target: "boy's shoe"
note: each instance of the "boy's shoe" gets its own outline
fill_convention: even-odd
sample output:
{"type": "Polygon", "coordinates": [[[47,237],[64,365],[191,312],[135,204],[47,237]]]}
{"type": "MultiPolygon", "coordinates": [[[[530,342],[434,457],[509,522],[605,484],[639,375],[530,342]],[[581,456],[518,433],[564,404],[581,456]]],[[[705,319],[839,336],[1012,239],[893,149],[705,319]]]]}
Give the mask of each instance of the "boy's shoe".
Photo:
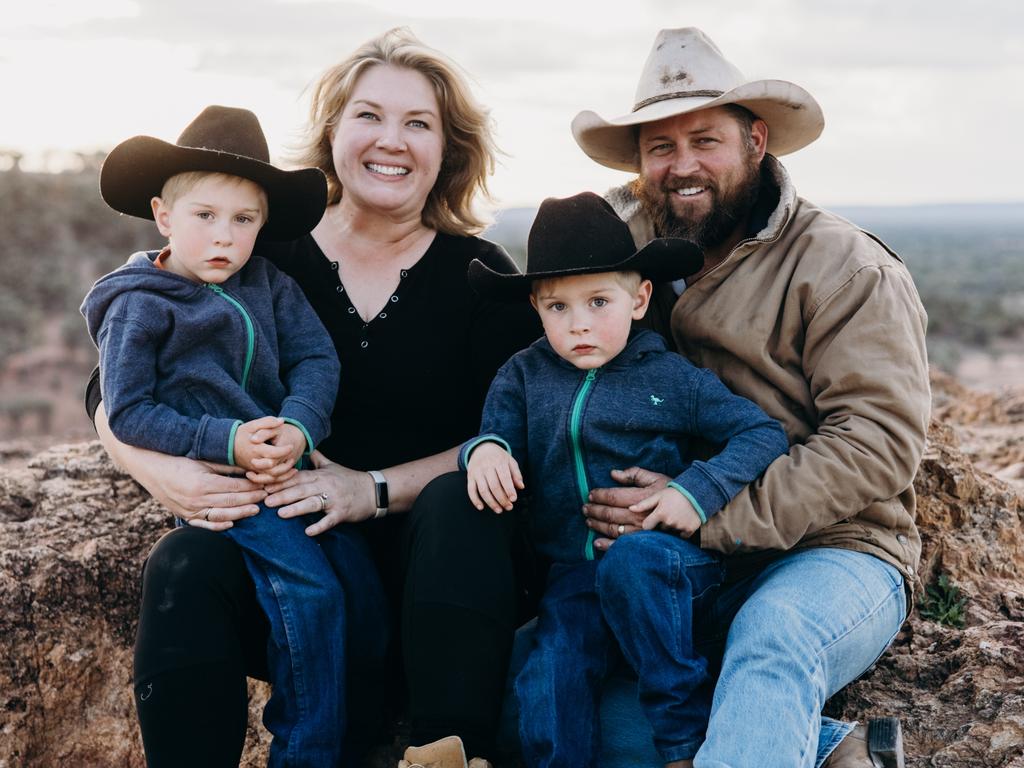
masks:
{"type": "Polygon", "coordinates": [[[492,768],[489,762],[481,758],[473,758],[467,762],[462,741],[459,737],[453,735],[419,747],[408,747],[405,752],[404,759],[399,761],[398,768],[492,768]]]}
{"type": "Polygon", "coordinates": [[[821,768],[901,768],[905,767],[900,721],[894,717],[872,719],[866,726],[858,725],[840,743],[824,762],[821,768]]]}

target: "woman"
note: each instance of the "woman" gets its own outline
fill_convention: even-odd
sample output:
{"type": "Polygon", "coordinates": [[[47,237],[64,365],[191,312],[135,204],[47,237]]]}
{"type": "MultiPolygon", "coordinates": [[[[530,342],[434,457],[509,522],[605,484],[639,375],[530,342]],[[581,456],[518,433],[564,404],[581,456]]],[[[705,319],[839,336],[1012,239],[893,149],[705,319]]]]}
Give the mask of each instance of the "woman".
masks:
{"type": "MultiPolygon", "coordinates": [[[[469,754],[491,755],[517,606],[515,533],[511,516],[482,515],[470,506],[456,464],[457,446],[478,429],[480,408],[492,375],[505,358],[540,335],[528,306],[510,308],[482,302],[468,287],[465,271],[472,258],[502,259],[498,248],[470,235],[483,227],[470,208],[493,168],[494,154],[487,113],[474,102],[462,76],[449,61],[404,31],[392,29],[323,75],[314,90],[308,139],[300,161],[323,169],[329,180],[329,207],[311,235],[284,246],[259,250],[298,281],[332,337],[343,368],[330,436],[315,455],[316,468],[263,487],[269,476],[227,477],[223,468],[130,448],[111,437],[100,405],[95,418],[103,443],[115,460],[188,526],[169,533],[156,545],[147,562],[135,659],[136,701],[149,765],[237,765],[246,729],[246,674],[259,676],[266,657],[266,626],[239,552],[231,541],[214,533],[255,512],[261,500],[285,517],[324,512],[306,531],[313,536],[338,524],[357,525],[367,540],[374,564],[337,575],[345,591],[346,637],[323,640],[345,643],[349,673],[347,756],[352,763],[379,716],[378,702],[393,690],[380,682],[386,668],[380,607],[366,597],[382,582],[394,622],[400,617],[413,744],[422,744],[452,733],[462,736],[469,754]]],[[[88,398],[94,407],[99,396],[94,378],[88,398]]]]}

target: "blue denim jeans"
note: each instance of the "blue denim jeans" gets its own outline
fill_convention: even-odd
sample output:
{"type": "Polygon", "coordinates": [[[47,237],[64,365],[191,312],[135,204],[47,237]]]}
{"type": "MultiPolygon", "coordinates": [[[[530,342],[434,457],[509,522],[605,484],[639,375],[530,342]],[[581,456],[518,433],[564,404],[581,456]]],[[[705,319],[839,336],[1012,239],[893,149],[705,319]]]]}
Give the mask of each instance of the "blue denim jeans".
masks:
{"type": "Polygon", "coordinates": [[[261,505],[260,514],[237,521],[225,534],[239,544],[255,586],[258,602],[270,621],[267,657],[272,692],[263,714],[263,722],[273,736],[267,765],[275,768],[302,766],[326,767],[346,764],[350,756],[342,755],[346,726],[346,665],[382,658],[387,638],[386,602],[378,574],[361,534],[350,525],[338,526],[312,539],[303,530],[319,516],[283,519],[272,509],[261,505]]]}
{"type": "Polygon", "coordinates": [[[809,768],[818,767],[854,726],[818,716],[828,698],[866,671],[890,645],[907,615],[903,577],[894,567],[871,555],[841,549],[817,548],[787,553],[758,573],[723,589],[711,611],[704,619],[727,634],[705,742],[695,757],[694,768],[809,768]]]}
{"type": "Polygon", "coordinates": [[[646,533],[627,537],[636,541],[612,554],[596,561],[553,565],[539,608],[535,645],[514,684],[521,715],[519,729],[523,756],[527,766],[590,766],[600,763],[600,700],[602,685],[621,653],[640,676],[641,699],[654,731],[663,762],[693,757],[702,740],[710,703],[707,663],[695,653],[691,638],[693,610],[715,593],[724,573],[717,557],[685,542],[686,552],[660,546],[664,540],[681,541],[663,533],[646,533]],[[634,631],[634,619],[639,615],[664,618],[659,629],[643,635],[634,631]],[[659,600],[663,592],[657,580],[670,580],[674,594],[668,616],[659,600]],[[652,560],[657,564],[649,568],[632,568],[626,563],[652,560]]]}
{"type": "Polygon", "coordinates": [[[598,568],[597,587],[603,616],[611,628],[628,663],[637,673],[639,700],[653,731],[655,746],[663,762],[692,759],[703,741],[711,706],[712,689],[707,660],[696,648],[695,619],[706,613],[715,602],[724,578],[724,567],[720,557],[666,532],[641,531],[619,539],[601,560],[598,568]]]}
{"type": "MultiPolygon", "coordinates": [[[[861,675],[886,650],[905,618],[906,602],[902,578],[895,568],[870,555],[837,549],[811,549],[788,553],[757,574],[722,587],[711,603],[695,614],[695,649],[710,660],[718,679],[706,741],[695,757],[695,768],[743,768],[747,766],[818,767],[855,725],[819,716],[826,699],[861,675]]],[[[614,674],[602,690],[601,764],[606,768],[661,768],[663,761],[654,746],[652,729],[638,703],[636,682],[614,674]]],[[[534,716],[528,711],[518,712],[515,697],[509,696],[503,716],[503,739],[507,752],[515,751],[513,722],[534,716]]],[[[517,633],[509,679],[515,679],[536,631],[533,621],[517,633]]],[[[611,548],[611,552],[630,537],[622,538],[611,548]]]]}

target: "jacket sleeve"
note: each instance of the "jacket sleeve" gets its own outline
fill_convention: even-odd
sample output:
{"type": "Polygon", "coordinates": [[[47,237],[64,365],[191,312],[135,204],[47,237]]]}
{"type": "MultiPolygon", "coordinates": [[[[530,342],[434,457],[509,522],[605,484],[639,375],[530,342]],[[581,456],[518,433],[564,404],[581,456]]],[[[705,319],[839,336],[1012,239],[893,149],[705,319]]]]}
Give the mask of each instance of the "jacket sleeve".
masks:
{"type": "Polygon", "coordinates": [[[739,550],[790,549],[808,534],[853,516],[875,502],[891,499],[910,486],[923,452],[930,408],[925,339],[926,316],[909,275],[901,264],[863,266],[831,293],[816,299],[806,323],[801,365],[815,406],[818,421],[816,430],[770,466],[760,481],[747,487],[702,529],[702,546],[727,553],[739,550]]]}
{"type": "Polygon", "coordinates": [[[99,334],[100,384],[110,430],[121,442],[166,454],[227,464],[233,463],[233,440],[239,421],[205,415],[197,419],[186,416],[154,399],[158,340],[156,334],[136,320],[121,315],[107,318],[99,334]]]}
{"type": "Polygon", "coordinates": [[[496,442],[502,445],[516,460],[525,476],[528,462],[526,435],[527,431],[527,418],[525,392],[520,371],[514,358],[504,365],[495,376],[487,395],[482,414],[480,434],[464,443],[459,451],[458,464],[460,469],[466,470],[472,449],[485,442],[496,442]]]}
{"type": "Polygon", "coordinates": [[[772,462],[788,450],[788,441],[781,425],[750,400],[733,393],[711,371],[700,371],[692,401],[693,433],[723,448],[707,461],[695,461],[671,482],[695,505],[703,521],[707,521],[746,486],[758,478],[772,462]]]}
{"type": "Polygon", "coordinates": [[[297,284],[292,278],[276,270],[272,270],[274,313],[280,363],[280,375],[287,392],[278,415],[302,429],[311,452],[330,433],[331,416],[338,390],[340,367],[333,341],[297,284]]]}

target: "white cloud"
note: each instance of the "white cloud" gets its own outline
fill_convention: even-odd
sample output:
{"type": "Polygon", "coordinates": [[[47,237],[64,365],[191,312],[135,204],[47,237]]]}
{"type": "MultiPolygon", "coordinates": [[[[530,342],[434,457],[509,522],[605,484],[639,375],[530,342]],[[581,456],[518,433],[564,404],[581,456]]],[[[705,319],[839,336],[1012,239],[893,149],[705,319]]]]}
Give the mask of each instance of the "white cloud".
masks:
{"type": "Polygon", "coordinates": [[[501,144],[510,154],[492,185],[505,204],[533,204],[546,196],[606,187],[627,177],[596,166],[574,145],[568,123],[583,108],[611,117],[629,110],[639,72],[658,27],[700,25],[748,76],[790,79],[809,89],[823,105],[828,126],[820,141],[787,160],[801,192],[825,204],[1021,199],[1018,180],[1024,170],[1016,149],[1016,127],[1024,117],[1024,7],[1008,0],[977,0],[968,7],[958,0],[863,0],[724,0],[716,4],[657,0],[598,6],[588,0],[520,0],[510,3],[398,0],[370,4],[303,0],[158,0],[61,1],[22,5],[0,22],[0,91],[4,96],[4,145],[31,151],[52,147],[95,150],[141,132],[171,139],[208,103],[247,106],[258,113],[277,156],[292,139],[304,116],[303,87],[358,44],[389,27],[407,24],[426,42],[448,53],[471,73],[497,121],[501,144]]]}

